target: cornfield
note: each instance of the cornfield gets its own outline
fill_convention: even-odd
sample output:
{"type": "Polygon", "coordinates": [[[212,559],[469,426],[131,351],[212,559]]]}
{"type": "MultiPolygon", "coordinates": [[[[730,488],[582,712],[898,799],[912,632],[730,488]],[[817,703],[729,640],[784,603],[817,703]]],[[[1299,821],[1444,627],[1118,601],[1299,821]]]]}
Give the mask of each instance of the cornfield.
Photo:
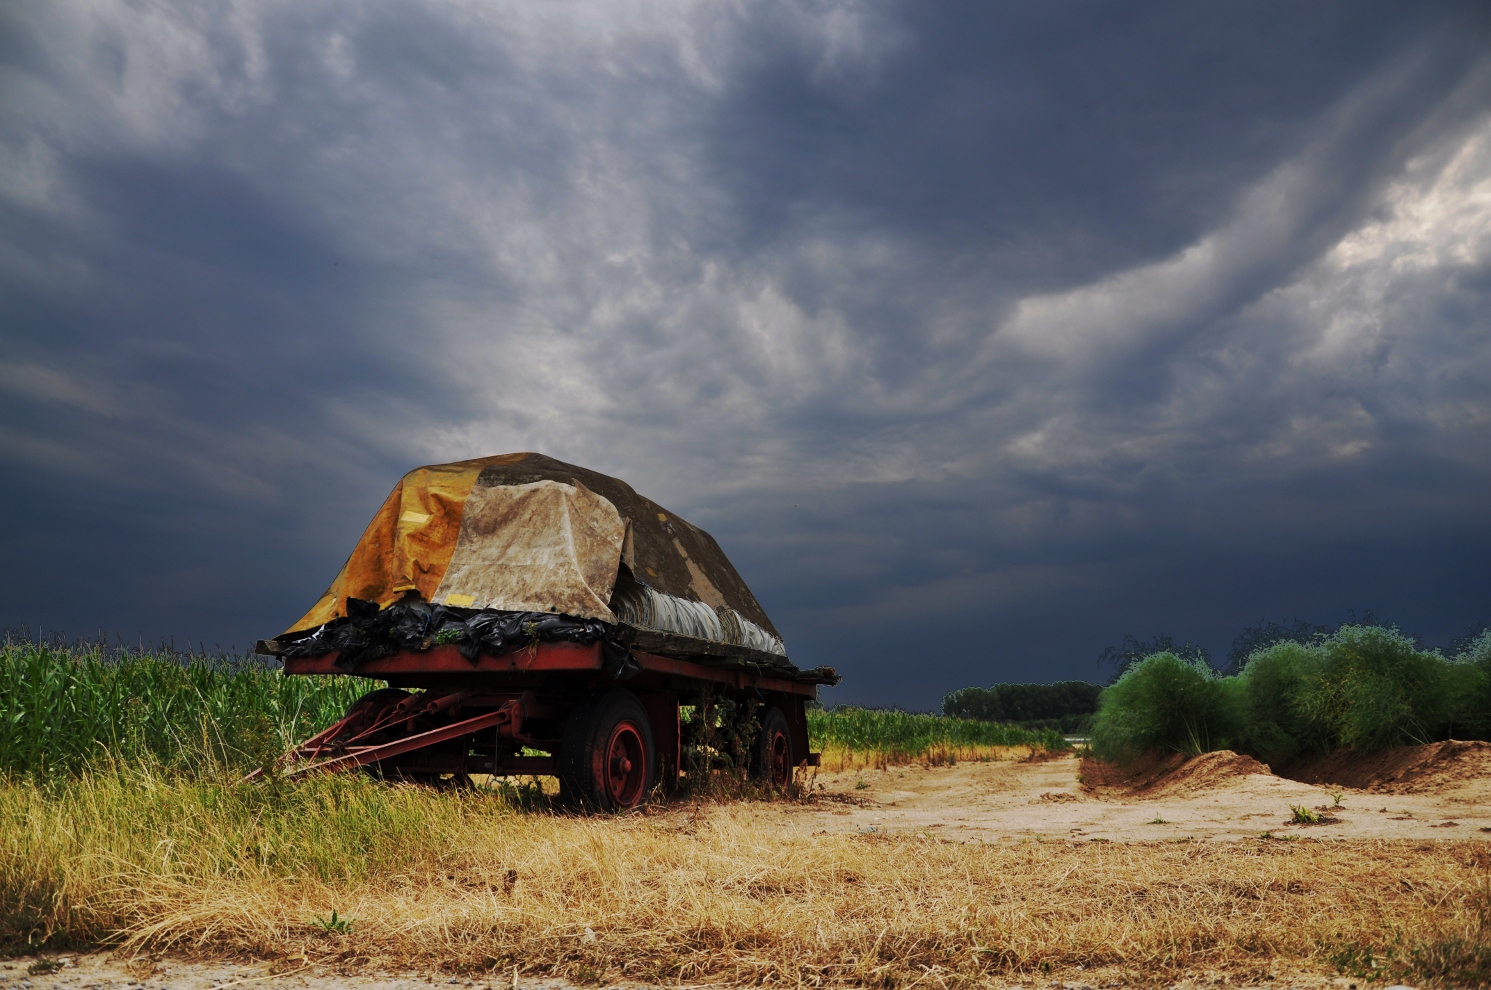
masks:
{"type": "Polygon", "coordinates": [[[901,711],[846,707],[808,712],[808,726],[812,746],[822,752],[825,768],[838,769],[865,766],[882,767],[896,763],[925,762],[937,765],[969,760],[998,758],[1013,748],[1054,751],[1069,748],[1061,734],[1054,729],[1029,730],[1013,725],[901,711]]]}
{"type": "Polygon", "coordinates": [[[38,775],[75,774],[90,766],[143,764],[180,772],[227,771],[262,765],[295,742],[340,718],[351,702],[378,683],[355,677],[312,678],[290,677],[256,663],[239,659],[174,653],[109,651],[99,646],[60,647],[43,644],[7,642],[0,646],[0,775],[38,775]]]}

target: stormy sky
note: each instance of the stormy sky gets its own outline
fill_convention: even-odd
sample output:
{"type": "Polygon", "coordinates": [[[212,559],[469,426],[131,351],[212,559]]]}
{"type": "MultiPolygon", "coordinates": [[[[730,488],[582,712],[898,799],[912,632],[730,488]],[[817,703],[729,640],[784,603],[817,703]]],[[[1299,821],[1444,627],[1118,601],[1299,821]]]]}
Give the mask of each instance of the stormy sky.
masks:
{"type": "Polygon", "coordinates": [[[500,2],[16,2],[0,7],[0,625],[241,649],[284,628],[315,601],[398,476],[418,464],[530,449],[616,475],[716,536],[774,619],[799,665],[835,664],[846,679],[826,700],[931,708],[948,689],[1003,680],[1100,679],[1096,655],[1125,634],[1167,633],[1224,655],[1237,631],[1262,619],[1336,622],[1369,608],[1437,646],[1491,617],[1491,11],[1479,3],[500,2]]]}

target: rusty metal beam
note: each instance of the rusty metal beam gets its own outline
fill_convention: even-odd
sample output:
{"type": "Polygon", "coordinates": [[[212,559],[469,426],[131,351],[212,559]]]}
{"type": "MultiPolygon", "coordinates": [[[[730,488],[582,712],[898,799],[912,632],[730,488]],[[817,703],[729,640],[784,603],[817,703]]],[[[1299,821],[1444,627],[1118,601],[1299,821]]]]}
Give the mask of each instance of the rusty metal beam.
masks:
{"type": "MultiPolygon", "coordinates": [[[[475,662],[468,661],[454,645],[436,646],[424,651],[406,651],[360,664],[355,672],[358,676],[385,678],[389,675],[439,673],[461,674],[566,671],[599,671],[603,661],[600,643],[584,645],[560,641],[539,643],[498,656],[481,654],[475,662]]],[[[317,658],[285,658],[284,669],[286,674],[345,674],[349,672],[334,666],[339,653],[333,652],[317,658]]]]}
{"type": "Polygon", "coordinates": [[[817,685],[768,676],[750,671],[722,669],[693,662],[633,651],[633,656],[644,669],[652,672],[715,682],[725,684],[740,690],[755,689],[817,698],[817,685]]]}
{"type": "Polygon", "coordinates": [[[345,770],[389,759],[410,752],[468,736],[481,731],[506,724],[521,723],[521,701],[516,699],[506,703],[498,710],[435,729],[382,744],[350,748],[344,754],[294,769],[290,774],[295,775],[317,771],[345,770]]]}
{"type": "MultiPolygon", "coordinates": [[[[465,659],[454,646],[438,646],[426,651],[409,651],[361,664],[355,673],[360,676],[383,678],[409,675],[442,674],[557,672],[599,672],[604,664],[600,643],[587,646],[564,642],[545,642],[500,656],[480,655],[475,663],[465,659]]],[[[728,669],[687,660],[634,651],[633,655],[644,670],[659,674],[715,682],[741,690],[760,690],[817,698],[817,685],[788,679],[750,670],[728,669]]],[[[336,652],[315,658],[286,658],[285,665],[286,674],[346,674],[335,666],[336,652]]]]}

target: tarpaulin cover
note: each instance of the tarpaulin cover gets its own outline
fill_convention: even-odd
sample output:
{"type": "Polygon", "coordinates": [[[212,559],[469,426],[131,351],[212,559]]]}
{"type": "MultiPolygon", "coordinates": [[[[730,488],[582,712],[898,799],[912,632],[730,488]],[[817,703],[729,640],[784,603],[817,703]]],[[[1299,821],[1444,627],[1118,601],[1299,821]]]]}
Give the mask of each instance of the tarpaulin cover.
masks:
{"type": "Polygon", "coordinates": [[[625,482],[538,454],[516,453],[420,468],[407,474],[389,495],[325,594],[285,635],[312,630],[347,615],[349,598],[386,608],[416,592],[422,601],[457,608],[558,614],[613,623],[623,621],[672,630],[672,623],[689,623],[679,631],[782,653],[776,629],[712,537],[637,493],[625,482]]]}

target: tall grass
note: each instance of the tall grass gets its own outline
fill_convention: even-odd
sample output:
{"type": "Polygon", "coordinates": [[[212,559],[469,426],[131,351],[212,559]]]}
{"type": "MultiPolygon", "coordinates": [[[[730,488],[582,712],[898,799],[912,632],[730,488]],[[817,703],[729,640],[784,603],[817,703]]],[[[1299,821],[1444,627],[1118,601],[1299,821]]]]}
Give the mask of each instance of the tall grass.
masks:
{"type": "Polygon", "coordinates": [[[1049,967],[1095,985],[1094,966],[1121,967],[1099,985],[1170,985],[1188,968],[1236,972],[1233,981],[1255,985],[1282,960],[1325,968],[1330,947],[1348,943],[1358,956],[1403,942],[1435,946],[1479,936],[1487,868],[1481,843],[1374,842],[1216,843],[955,842],[927,836],[824,830],[823,816],[804,808],[795,825],[751,803],[707,804],[612,818],[515,813],[490,791],[441,792],[350,775],[316,778],[293,787],[237,786],[121,770],[53,780],[0,782],[0,947],[19,950],[123,943],[124,954],[144,951],[446,968],[505,983],[520,966],[527,984],[540,974],[598,986],[612,984],[965,989],[1047,980],[1049,967]],[[335,911],[346,929],[316,923],[335,911]]]}
{"type": "MultiPolygon", "coordinates": [[[[287,678],[244,665],[14,645],[1,655],[0,704],[9,772],[0,773],[0,951],[123,943],[127,949],[434,966],[480,974],[546,974],[579,982],[720,983],[789,987],[974,988],[1067,967],[1113,966],[1126,984],[1199,966],[1255,976],[1284,959],[1324,966],[1326,947],[1347,944],[1355,959],[1406,934],[1435,947],[1479,936],[1486,861],[1474,844],[1375,843],[1367,855],[1358,844],[950,842],[927,836],[822,831],[820,812],[806,807],[796,827],[784,827],[780,809],[740,803],[664,808],[613,818],[518,813],[500,791],[443,792],[350,774],[283,783],[241,784],[221,774],[188,773],[251,745],[215,722],[259,721],[292,738],[334,718],[363,686],[354,679],[287,678]],[[336,911],[347,926],[331,929],[316,920],[336,911]],[[18,737],[33,730],[51,741],[33,746],[18,737]]],[[[827,752],[920,760],[940,752],[967,758],[1009,746],[1060,746],[1057,734],[902,713],[843,709],[811,713],[813,741],[827,752]]]]}
{"type": "Polygon", "coordinates": [[[854,766],[884,766],[895,763],[920,762],[943,764],[958,761],[996,758],[1002,750],[1019,747],[1046,750],[1064,750],[1068,744],[1056,730],[1030,730],[1013,725],[901,711],[842,707],[834,709],[808,711],[808,726],[811,745],[822,752],[825,767],[841,769],[854,766]]]}
{"type": "Polygon", "coordinates": [[[350,703],[375,684],[356,677],[290,677],[252,662],[166,652],[111,652],[99,646],[68,647],[8,641],[0,645],[0,775],[76,773],[85,768],[113,762],[184,771],[239,768],[259,764],[342,716],[350,703]]]}
{"type": "Polygon", "coordinates": [[[1491,633],[1485,633],[1455,658],[1420,649],[1396,629],[1350,624],[1307,643],[1283,641],[1250,654],[1239,675],[1223,677],[1202,662],[1165,652],[1152,655],[1128,670],[1104,695],[1091,738],[1096,755],[1123,761],[1152,748],[1191,753],[1229,747],[1271,762],[1346,748],[1368,751],[1451,738],[1491,738],[1491,633]]]}

